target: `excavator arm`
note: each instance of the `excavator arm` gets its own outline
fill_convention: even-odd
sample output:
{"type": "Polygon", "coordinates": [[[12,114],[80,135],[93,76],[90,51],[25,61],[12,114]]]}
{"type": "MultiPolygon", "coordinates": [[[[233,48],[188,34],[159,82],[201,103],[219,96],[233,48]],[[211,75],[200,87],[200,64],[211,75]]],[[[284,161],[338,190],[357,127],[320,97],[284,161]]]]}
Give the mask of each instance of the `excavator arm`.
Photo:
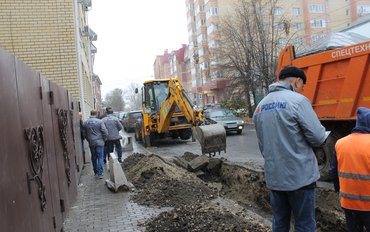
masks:
{"type": "Polygon", "coordinates": [[[181,111],[186,119],[194,127],[200,124],[199,123],[203,121],[202,113],[194,109],[194,107],[185,91],[182,87],[179,81],[176,79],[171,78],[168,83],[169,93],[166,100],[163,103],[160,108],[160,113],[158,127],[158,132],[161,133],[168,130],[170,125],[171,119],[175,111],[177,105],[181,111]]]}
{"type": "Polygon", "coordinates": [[[169,93],[166,99],[160,107],[160,111],[157,130],[160,133],[164,132],[168,130],[170,126],[171,119],[175,111],[176,105],[181,110],[187,120],[192,126],[193,132],[195,136],[198,140],[201,146],[202,153],[205,154],[215,155],[217,151],[219,154],[222,150],[226,152],[226,132],[223,126],[219,124],[206,125],[201,111],[194,109],[194,106],[185,91],[182,87],[178,79],[171,78],[168,83],[169,93]]]}

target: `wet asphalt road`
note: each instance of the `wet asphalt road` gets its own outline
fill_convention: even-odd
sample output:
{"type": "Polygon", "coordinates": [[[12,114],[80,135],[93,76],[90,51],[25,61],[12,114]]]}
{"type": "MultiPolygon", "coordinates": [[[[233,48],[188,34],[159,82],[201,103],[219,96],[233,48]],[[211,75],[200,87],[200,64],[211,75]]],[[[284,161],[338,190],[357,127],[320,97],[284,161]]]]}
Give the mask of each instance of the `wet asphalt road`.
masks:
{"type": "MultiPolygon", "coordinates": [[[[258,142],[256,137],[256,133],[253,125],[246,125],[241,135],[237,135],[236,133],[231,133],[227,134],[226,143],[227,141],[226,153],[222,152],[220,155],[216,155],[217,158],[223,157],[230,161],[240,163],[246,163],[255,167],[258,168],[263,166],[263,159],[258,147],[258,142]]],[[[177,156],[182,155],[186,152],[190,152],[196,154],[201,154],[200,144],[197,141],[192,143],[191,139],[186,141],[182,141],[181,139],[176,139],[168,138],[160,140],[156,146],[149,147],[145,148],[140,144],[136,143],[134,137],[134,133],[124,133],[127,135],[132,137],[134,152],[138,152],[148,154],[157,154],[163,156],[177,156]]]]}

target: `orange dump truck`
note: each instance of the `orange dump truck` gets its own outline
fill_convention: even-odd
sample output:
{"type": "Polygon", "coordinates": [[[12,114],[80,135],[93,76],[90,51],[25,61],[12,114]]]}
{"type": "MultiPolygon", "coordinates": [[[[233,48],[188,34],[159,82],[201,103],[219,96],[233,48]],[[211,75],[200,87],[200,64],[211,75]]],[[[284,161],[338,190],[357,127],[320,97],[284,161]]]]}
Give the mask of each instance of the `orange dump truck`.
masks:
{"type": "Polygon", "coordinates": [[[311,101],[314,110],[327,131],[331,131],[325,146],[315,151],[319,164],[322,176],[326,177],[326,172],[329,164],[336,140],[349,134],[355,125],[356,115],[356,111],[358,107],[365,107],[370,108],[370,41],[365,42],[332,50],[323,51],[315,54],[307,55],[300,57],[296,57],[293,46],[286,47],[280,54],[277,73],[286,66],[293,65],[298,67],[304,70],[307,76],[307,82],[302,93],[311,101]]]}

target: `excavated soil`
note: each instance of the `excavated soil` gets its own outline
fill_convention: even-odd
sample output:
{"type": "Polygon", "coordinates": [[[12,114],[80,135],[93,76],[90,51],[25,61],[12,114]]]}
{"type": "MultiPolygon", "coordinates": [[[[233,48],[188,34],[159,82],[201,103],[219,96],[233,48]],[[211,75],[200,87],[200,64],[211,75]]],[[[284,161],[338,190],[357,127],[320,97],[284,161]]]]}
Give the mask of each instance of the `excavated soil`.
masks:
{"type": "MultiPolygon", "coordinates": [[[[242,166],[231,164],[222,160],[212,158],[202,169],[195,172],[187,171],[192,169],[177,166],[178,162],[155,155],[146,156],[136,153],[125,159],[123,167],[128,179],[133,183],[136,189],[131,199],[139,204],[155,207],[171,207],[168,211],[160,214],[155,218],[145,223],[146,231],[254,231],[258,232],[271,231],[271,207],[269,201],[268,191],[265,184],[262,172],[242,166]],[[233,203],[223,204],[229,201],[233,203]]],[[[316,211],[317,231],[321,232],[332,231],[346,231],[344,217],[339,205],[338,194],[330,190],[317,188],[317,207],[316,211]]],[[[197,155],[187,152],[180,158],[188,162],[198,157],[197,155]]]]}

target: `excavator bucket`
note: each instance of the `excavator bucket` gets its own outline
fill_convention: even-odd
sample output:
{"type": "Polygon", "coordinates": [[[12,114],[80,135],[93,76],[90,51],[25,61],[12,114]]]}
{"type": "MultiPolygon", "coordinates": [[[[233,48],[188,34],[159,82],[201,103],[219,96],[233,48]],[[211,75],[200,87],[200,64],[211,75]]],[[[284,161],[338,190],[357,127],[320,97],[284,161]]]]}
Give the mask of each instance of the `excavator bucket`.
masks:
{"type": "Polygon", "coordinates": [[[195,129],[195,135],[198,140],[199,141],[201,146],[202,154],[209,154],[215,156],[216,152],[220,153],[222,151],[226,152],[226,132],[223,126],[219,124],[210,124],[212,125],[197,126],[195,129]]]}

